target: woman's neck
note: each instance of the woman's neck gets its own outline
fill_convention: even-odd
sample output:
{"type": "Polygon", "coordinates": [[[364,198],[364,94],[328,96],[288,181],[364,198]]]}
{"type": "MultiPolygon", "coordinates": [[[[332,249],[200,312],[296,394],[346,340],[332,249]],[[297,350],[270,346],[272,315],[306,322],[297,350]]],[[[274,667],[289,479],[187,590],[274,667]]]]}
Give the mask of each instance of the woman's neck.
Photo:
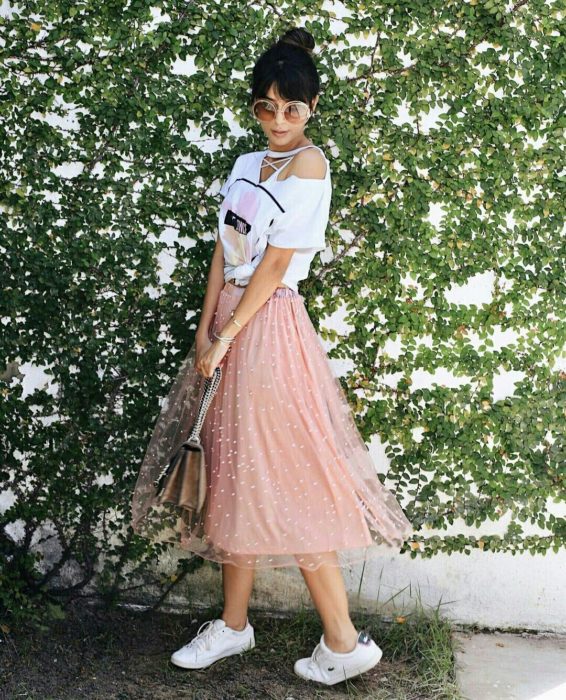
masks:
{"type": "Polygon", "coordinates": [[[277,148],[268,143],[268,147],[267,150],[272,157],[278,157],[274,154],[280,154],[281,156],[290,154],[290,152],[302,147],[309,145],[313,145],[309,139],[305,139],[298,143],[292,144],[294,145],[289,145],[284,148],[277,148]]]}

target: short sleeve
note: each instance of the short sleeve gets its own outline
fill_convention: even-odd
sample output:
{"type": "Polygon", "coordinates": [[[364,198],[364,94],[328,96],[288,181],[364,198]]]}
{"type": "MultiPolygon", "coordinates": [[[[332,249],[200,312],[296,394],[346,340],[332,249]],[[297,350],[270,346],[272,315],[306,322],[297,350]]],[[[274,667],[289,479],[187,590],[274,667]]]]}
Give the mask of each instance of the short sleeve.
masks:
{"type": "Polygon", "coordinates": [[[286,180],[284,185],[290,185],[290,190],[286,193],[287,204],[285,210],[275,218],[267,233],[267,242],[275,247],[286,248],[306,248],[320,250],[326,249],[325,235],[329,217],[331,191],[327,180],[309,179],[294,177],[286,180]]]}
{"type": "Polygon", "coordinates": [[[238,156],[227,179],[225,181],[219,190],[220,194],[225,198],[228,193],[228,191],[231,185],[237,177],[238,163],[240,159],[240,156],[238,156]]]}

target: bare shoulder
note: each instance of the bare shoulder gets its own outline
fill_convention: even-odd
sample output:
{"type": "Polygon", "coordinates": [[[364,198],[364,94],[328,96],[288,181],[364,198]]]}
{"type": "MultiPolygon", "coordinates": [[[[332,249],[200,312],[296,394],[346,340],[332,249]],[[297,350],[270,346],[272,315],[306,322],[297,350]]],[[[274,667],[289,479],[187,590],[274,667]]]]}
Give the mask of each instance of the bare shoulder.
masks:
{"type": "Polygon", "coordinates": [[[291,163],[292,169],[292,174],[300,178],[309,179],[324,179],[326,175],[327,167],[326,159],[317,146],[312,148],[306,148],[296,154],[291,163]]]}

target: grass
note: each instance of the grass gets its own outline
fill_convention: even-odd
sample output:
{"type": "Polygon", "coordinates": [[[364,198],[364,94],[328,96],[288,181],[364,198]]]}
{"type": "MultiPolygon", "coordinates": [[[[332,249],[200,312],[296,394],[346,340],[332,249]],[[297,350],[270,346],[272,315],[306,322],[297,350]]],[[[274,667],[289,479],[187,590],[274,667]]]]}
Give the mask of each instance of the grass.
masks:
{"type": "Polygon", "coordinates": [[[221,615],[221,606],[181,614],[136,611],[123,607],[108,609],[75,601],[69,608],[67,619],[54,622],[47,631],[24,629],[4,631],[0,652],[0,667],[2,671],[1,699],[76,700],[83,698],[94,700],[171,700],[233,700],[237,699],[298,700],[314,698],[368,698],[379,700],[462,700],[455,682],[453,651],[449,624],[439,616],[438,610],[425,611],[420,604],[408,614],[388,620],[369,613],[351,613],[357,629],[366,628],[384,652],[381,662],[367,673],[332,686],[310,683],[294,675],[293,664],[298,657],[310,655],[322,632],[319,617],[313,609],[307,608],[291,614],[270,614],[250,608],[249,617],[255,629],[256,647],[244,654],[222,659],[206,669],[186,671],[171,664],[169,658],[171,652],[190,640],[203,621],[221,615]]]}

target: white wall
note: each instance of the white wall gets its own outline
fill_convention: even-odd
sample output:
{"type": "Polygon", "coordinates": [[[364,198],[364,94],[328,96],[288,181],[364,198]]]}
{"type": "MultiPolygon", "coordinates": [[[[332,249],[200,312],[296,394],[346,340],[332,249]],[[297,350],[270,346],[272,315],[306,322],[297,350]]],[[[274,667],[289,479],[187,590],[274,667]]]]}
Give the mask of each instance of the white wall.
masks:
{"type": "MultiPolygon", "coordinates": [[[[417,606],[429,610],[438,609],[440,616],[460,625],[476,625],[484,628],[545,631],[566,633],[566,598],[564,591],[566,552],[562,551],[556,554],[532,555],[491,554],[477,551],[468,556],[463,554],[439,555],[431,559],[412,559],[407,555],[385,555],[367,563],[362,575],[362,564],[342,569],[349,595],[350,611],[364,611],[388,616],[408,613],[417,606]]],[[[250,608],[268,611],[296,611],[313,605],[299,570],[295,567],[257,571],[250,608]]],[[[168,600],[171,609],[182,609],[189,604],[196,607],[222,603],[221,573],[205,566],[189,578],[168,600]]],[[[158,569],[161,573],[175,571],[175,559],[187,554],[176,550],[162,558],[158,569]]]]}
{"type": "MultiPolygon", "coordinates": [[[[382,562],[378,560],[366,565],[360,597],[374,601],[380,588],[379,601],[386,600],[400,591],[396,604],[404,601],[408,610],[416,599],[426,608],[438,608],[442,616],[463,624],[474,624],[491,628],[516,628],[543,631],[566,632],[566,597],[564,593],[566,566],[566,550],[556,553],[533,556],[529,554],[514,555],[501,553],[472,552],[469,556],[464,554],[438,555],[431,559],[413,559],[398,556],[382,562]]],[[[361,574],[355,571],[348,575],[348,585],[357,592],[361,574]]]]}

